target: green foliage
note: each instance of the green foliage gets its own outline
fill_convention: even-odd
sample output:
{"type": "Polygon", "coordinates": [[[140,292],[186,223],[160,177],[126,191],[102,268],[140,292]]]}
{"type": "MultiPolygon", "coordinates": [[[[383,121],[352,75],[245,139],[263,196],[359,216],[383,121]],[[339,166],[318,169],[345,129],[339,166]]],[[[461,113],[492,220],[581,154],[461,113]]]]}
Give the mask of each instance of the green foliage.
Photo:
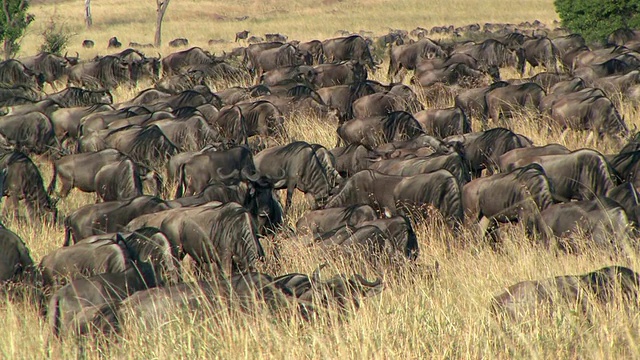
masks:
{"type": "Polygon", "coordinates": [[[583,37],[589,41],[605,40],[606,36],[617,29],[626,28],[640,28],[640,0],[555,0],[554,3],[558,14],[564,26],[573,32],[580,33],[583,37]]]}
{"type": "Polygon", "coordinates": [[[40,52],[47,52],[62,56],[62,52],[67,48],[69,41],[74,35],[68,30],[67,26],[63,23],[60,24],[52,19],[50,19],[49,23],[42,34],[43,42],[40,47],[40,52]]]}
{"type": "Polygon", "coordinates": [[[6,58],[10,57],[16,53],[19,49],[19,45],[17,41],[23,34],[26,28],[34,19],[34,15],[26,13],[30,4],[25,0],[3,0],[0,4],[2,7],[2,12],[0,18],[0,40],[4,41],[4,49],[6,58]]]}

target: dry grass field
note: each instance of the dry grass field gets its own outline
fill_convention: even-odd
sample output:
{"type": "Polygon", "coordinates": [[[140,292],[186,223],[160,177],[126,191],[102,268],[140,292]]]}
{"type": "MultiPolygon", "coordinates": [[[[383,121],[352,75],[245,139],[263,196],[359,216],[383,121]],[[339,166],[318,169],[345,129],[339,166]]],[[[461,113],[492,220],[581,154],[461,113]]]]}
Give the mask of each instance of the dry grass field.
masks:
{"type": "MultiPolygon", "coordinates": [[[[552,252],[526,239],[523,228],[516,225],[504,228],[505,248],[497,254],[470,232],[454,239],[437,220],[429,219],[416,226],[421,253],[417,266],[401,274],[358,266],[369,279],[382,272],[386,288],[380,295],[362,301],[362,307],[342,321],[305,323],[297,320],[278,319],[266,314],[213,314],[199,319],[176,314],[175,320],[157,329],[146,329],[132,324],[116,342],[107,346],[90,344],[83,351],[74,340],[59,342],[49,338],[50,331],[46,323],[29,304],[4,302],[0,306],[0,327],[5,329],[0,340],[0,357],[6,359],[63,359],[81,356],[88,358],[140,359],[189,358],[375,359],[484,358],[490,359],[533,358],[640,358],[640,322],[638,308],[627,310],[621,303],[595,310],[589,322],[572,309],[564,309],[551,318],[532,318],[527,322],[502,324],[489,311],[490,297],[517,281],[543,278],[564,274],[579,274],[608,265],[618,264],[640,270],[640,260],[634,253],[612,254],[590,248],[584,238],[585,250],[577,256],[552,252]],[[440,267],[435,278],[432,272],[436,260],[440,267]]],[[[391,28],[412,29],[417,26],[495,22],[541,21],[550,24],[556,17],[551,0],[512,1],[507,7],[502,1],[435,0],[431,1],[335,0],[239,0],[235,1],[175,0],[170,3],[164,25],[163,44],[176,37],[186,37],[195,45],[207,48],[207,40],[221,38],[229,42],[211,50],[231,49],[235,31],[247,29],[258,35],[268,32],[279,32],[301,40],[330,38],[339,29],[372,31],[379,34],[391,28]],[[250,17],[244,21],[233,20],[245,15],[250,17]]],[[[37,16],[22,43],[22,55],[34,54],[42,41],[40,35],[50,18],[65,25],[75,34],[69,51],[78,51],[83,58],[106,53],[107,39],[116,35],[125,46],[129,41],[152,42],[155,11],[155,1],[101,0],[93,2],[94,27],[88,31],[83,26],[81,0],[34,0],[30,11],[37,16]],[[96,41],[96,49],[84,50],[79,46],[84,38],[96,41]]],[[[354,261],[331,258],[305,245],[304,239],[280,238],[282,261],[277,269],[269,263],[262,270],[272,273],[310,272],[327,260],[329,265],[322,274],[353,273],[354,261]]],[[[587,144],[585,134],[570,133],[563,137],[558,130],[542,128],[534,116],[522,114],[511,122],[511,129],[529,137],[537,144],[557,142],[574,149],[590,146],[606,153],[616,152],[622,145],[608,140],[587,144]]],[[[63,243],[63,226],[42,227],[10,220],[5,223],[25,240],[35,261],[63,243]]],[[[331,148],[335,143],[335,126],[314,118],[299,117],[286,120],[291,138],[322,144],[331,148]]],[[[59,203],[61,218],[80,206],[94,202],[94,195],[75,191],[59,203]]],[[[630,127],[640,124],[636,109],[624,104],[620,109],[630,127]]],[[[296,196],[293,212],[287,221],[292,226],[307,207],[301,196],[296,196]]],[[[123,89],[115,93],[116,101],[124,101],[139,89],[123,89]]],[[[50,165],[40,160],[39,164],[46,184],[51,178],[50,165]]],[[[453,98],[437,98],[438,106],[452,104],[453,98]]],[[[372,77],[384,82],[382,71],[372,77]]],[[[165,56],[171,50],[164,46],[160,51],[165,56]]],[[[506,72],[503,77],[515,76],[515,72],[506,72]]],[[[425,99],[427,106],[435,105],[425,99]]]]}

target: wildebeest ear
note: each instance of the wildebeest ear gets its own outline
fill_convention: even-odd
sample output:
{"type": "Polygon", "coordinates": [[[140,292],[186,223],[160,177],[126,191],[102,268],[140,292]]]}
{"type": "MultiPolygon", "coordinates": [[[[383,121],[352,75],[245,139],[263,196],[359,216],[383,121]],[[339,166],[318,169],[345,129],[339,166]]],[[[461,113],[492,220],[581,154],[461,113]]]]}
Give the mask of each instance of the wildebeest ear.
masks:
{"type": "Polygon", "coordinates": [[[287,181],[286,177],[285,179],[280,180],[275,183],[274,183],[273,187],[276,188],[281,188],[285,186],[287,181]]]}

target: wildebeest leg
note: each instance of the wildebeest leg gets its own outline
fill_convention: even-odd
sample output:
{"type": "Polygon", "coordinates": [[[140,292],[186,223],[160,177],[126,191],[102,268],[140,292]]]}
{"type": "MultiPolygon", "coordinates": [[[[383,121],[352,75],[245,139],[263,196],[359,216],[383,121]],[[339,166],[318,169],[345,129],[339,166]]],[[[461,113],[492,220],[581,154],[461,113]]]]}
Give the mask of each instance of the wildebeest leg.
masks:
{"type": "Polygon", "coordinates": [[[284,213],[285,217],[287,215],[291,205],[293,193],[295,189],[295,185],[294,184],[290,184],[287,188],[287,194],[285,202],[285,206],[284,213]]]}
{"type": "Polygon", "coordinates": [[[19,201],[18,197],[14,196],[8,196],[8,198],[3,209],[3,218],[5,218],[6,220],[9,211],[13,211],[13,216],[15,220],[17,220],[19,216],[19,201]]]}
{"type": "Polygon", "coordinates": [[[62,188],[61,188],[59,196],[62,198],[66,198],[73,187],[73,183],[67,179],[61,177],[60,179],[62,188]]]}
{"type": "Polygon", "coordinates": [[[498,250],[499,240],[499,227],[495,219],[490,219],[485,216],[483,216],[478,225],[480,229],[480,232],[482,239],[485,239],[488,234],[491,237],[490,244],[493,250],[496,251],[498,250]]]}

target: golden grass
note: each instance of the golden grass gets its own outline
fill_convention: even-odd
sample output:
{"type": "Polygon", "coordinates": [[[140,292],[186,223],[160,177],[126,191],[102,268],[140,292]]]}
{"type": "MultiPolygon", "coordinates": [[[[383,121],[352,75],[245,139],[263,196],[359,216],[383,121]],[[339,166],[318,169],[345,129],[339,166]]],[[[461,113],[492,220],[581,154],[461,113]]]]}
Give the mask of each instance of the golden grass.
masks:
{"type": "MultiPolygon", "coordinates": [[[[503,229],[504,251],[496,253],[469,231],[456,239],[434,219],[417,225],[421,255],[415,270],[397,275],[385,273],[386,288],[380,296],[362,301],[364,306],[343,322],[302,324],[296,321],[282,321],[266,315],[185,318],[181,316],[159,329],[145,329],[132,323],[115,345],[101,347],[88,344],[85,352],[72,340],[47,344],[50,329],[30,305],[0,301],[0,325],[5,330],[0,345],[0,357],[14,359],[50,357],[60,359],[83,355],[89,358],[375,358],[638,358],[638,311],[624,311],[621,306],[596,309],[591,323],[587,323],[574,312],[564,311],[551,318],[534,318],[522,324],[500,324],[491,316],[488,305],[492,295],[517,281],[586,272],[606,265],[621,264],[640,270],[640,262],[635,254],[611,254],[589,248],[579,255],[556,254],[530,242],[519,225],[503,229]],[[440,269],[436,279],[430,277],[433,264],[437,261],[440,269]]],[[[549,24],[556,18],[551,1],[513,1],[508,4],[498,1],[435,1],[329,0],[318,1],[240,0],[234,2],[220,1],[175,0],[170,4],[164,26],[163,44],[176,37],[188,37],[193,44],[206,47],[209,38],[232,40],[235,32],[246,29],[260,35],[266,32],[280,32],[302,40],[330,37],[339,29],[385,32],[389,27],[409,29],[449,24],[463,25],[474,22],[516,22],[538,19],[549,24]],[[231,19],[245,15],[251,18],[243,22],[215,19],[221,16],[231,19]]],[[[88,31],[83,28],[81,1],[35,1],[31,9],[37,19],[22,43],[23,55],[35,53],[41,41],[39,35],[51,15],[76,33],[69,51],[79,51],[83,59],[105,51],[107,39],[115,34],[125,46],[129,41],[152,42],[155,2],[115,0],[93,1],[94,27],[88,31]],[[79,43],[86,38],[95,39],[97,46],[94,50],[82,50],[79,43]]],[[[280,238],[282,261],[277,268],[279,273],[296,272],[310,273],[320,262],[329,261],[330,265],[322,274],[352,273],[357,264],[321,253],[304,245],[304,239],[280,238]]],[[[511,129],[529,137],[537,144],[558,142],[572,149],[591,146],[605,153],[615,152],[622,144],[608,140],[586,145],[586,134],[571,133],[563,138],[558,130],[545,131],[535,116],[523,113],[511,121],[511,129]]],[[[10,220],[5,224],[18,233],[28,245],[35,261],[62,244],[64,230],[61,226],[41,227],[10,220]]],[[[310,117],[288,118],[287,127],[292,140],[303,140],[331,147],[335,144],[335,125],[310,117]]],[[[60,201],[59,208],[62,217],[82,205],[94,203],[94,196],[74,190],[69,198],[60,201]]],[[[291,227],[306,208],[303,197],[296,193],[292,214],[286,221],[291,227]]],[[[621,110],[630,126],[638,125],[637,109],[622,103],[621,110]]],[[[132,97],[138,89],[120,89],[115,94],[117,102],[132,97]]],[[[51,176],[50,165],[38,160],[46,184],[51,176]]],[[[453,98],[437,99],[438,106],[452,105],[453,98]]],[[[212,50],[229,49],[236,45],[225,43],[212,50]]],[[[364,266],[366,275],[373,278],[374,270],[364,266]]],[[[166,55],[171,50],[164,46],[159,50],[166,55]]],[[[265,271],[272,271],[274,264],[266,264],[265,271]]],[[[381,71],[374,78],[385,80],[381,71]]]]}

